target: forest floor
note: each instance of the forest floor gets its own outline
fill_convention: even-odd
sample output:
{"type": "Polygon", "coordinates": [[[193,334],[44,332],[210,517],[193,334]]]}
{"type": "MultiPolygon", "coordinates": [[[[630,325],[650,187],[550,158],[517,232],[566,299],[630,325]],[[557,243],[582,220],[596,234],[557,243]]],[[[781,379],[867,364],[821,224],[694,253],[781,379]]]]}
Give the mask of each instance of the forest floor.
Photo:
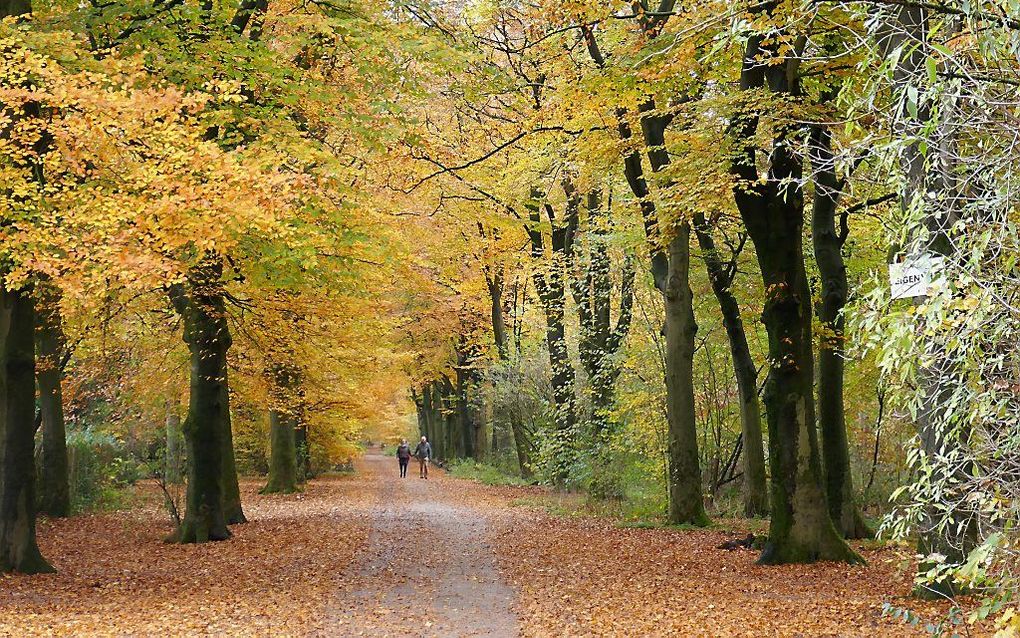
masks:
{"type": "Polygon", "coordinates": [[[725,521],[706,531],[625,528],[606,517],[554,515],[556,499],[540,488],[487,487],[434,471],[432,480],[420,480],[413,462],[408,479],[398,479],[395,459],[369,455],[358,463],[355,475],[314,480],[301,495],[258,496],[256,480],[242,482],[248,524],[236,526],[230,542],[185,546],[164,544],[168,526],[152,486],[143,487],[133,508],[39,523],[40,546],[59,571],[54,575],[0,577],[0,636],[183,635],[334,636],[924,636],[925,631],[881,615],[883,603],[911,607],[926,622],[940,620],[947,606],[909,600],[910,574],[898,568],[909,556],[893,548],[862,548],[868,567],[831,564],[778,567],[756,567],[754,550],[718,550],[719,543],[747,533],[746,521],[725,521]]]}

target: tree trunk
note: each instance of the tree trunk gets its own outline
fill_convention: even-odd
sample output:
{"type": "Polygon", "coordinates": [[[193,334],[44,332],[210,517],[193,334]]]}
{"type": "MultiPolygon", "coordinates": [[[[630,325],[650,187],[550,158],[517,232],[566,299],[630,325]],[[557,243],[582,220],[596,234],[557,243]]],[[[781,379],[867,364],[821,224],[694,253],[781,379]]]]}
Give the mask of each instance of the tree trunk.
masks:
{"type": "Polygon", "coordinates": [[[297,370],[292,366],[281,364],[274,364],[269,374],[273,385],[273,404],[269,412],[270,428],[270,454],[269,473],[267,483],[260,492],[265,493],[293,493],[298,491],[298,459],[296,439],[296,430],[299,408],[295,396],[299,382],[297,370]]]}
{"type": "Polygon", "coordinates": [[[817,408],[826,491],[830,514],[839,531],[848,539],[869,538],[873,535],[866,525],[857,505],[851,469],[844,403],[844,333],[845,319],[842,312],[848,297],[848,284],[845,264],[842,253],[843,240],[836,227],[836,211],[841,189],[832,157],[830,132],[823,126],[813,126],[811,134],[810,152],[814,177],[814,199],[812,209],[812,244],[821,282],[821,299],[815,308],[822,328],[818,367],[817,408]]]}
{"type": "Polygon", "coordinates": [[[769,358],[772,363],[765,390],[765,402],[768,418],[772,487],[772,515],[769,540],[759,562],[767,564],[810,562],[817,560],[844,560],[857,563],[859,559],[838,534],[829,515],[823,488],[813,407],[813,370],[811,332],[810,294],[803,265],[800,214],[775,219],[770,216],[771,233],[755,242],[767,295],[762,317],[769,335],[769,358]]]}
{"type": "Polygon", "coordinates": [[[182,439],[181,422],[178,410],[179,406],[176,399],[167,399],[165,423],[166,431],[165,479],[168,484],[179,484],[183,481],[181,451],[182,439]]]}
{"type": "Polygon", "coordinates": [[[460,428],[462,456],[480,461],[480,448],[478,444],[478,431],[480,427],[471,407],[469,392],[473,378],[472,359],[466,337],[461,335],[457,348],[456,385],[456,397],[457,411],[460,428]]]}
{"type": "Polygon", "coordinates": [[[430,440],[433,446],[433,451],[436,458],[446,460],[450,458],[451,451],[447,443],[447,435],[445,417],[443,411],[444,389],[442,381],[434,381],[431,385],[431,400],[429,404],[429,408],[432,437],[430,440]]]}
{"type": "MultiPolygon", "coordinates": [[[[925,203],[928,238],[924,249],[951,259],[954,249],[948,233],[956,220],[955,195],[944,201],[944,196],[953,190],[946,180],[957,166],[952,147],[957,143],[949,130],[926,132],[932,117],[932,105],[927,98],[918,101],[916,114],[904,116],[898,131],[904,138],[917,140],[908,146],[900,159],[901,168],[906,178],[900,204],[906,211],[931,192],[937,196],[925,203]],[[933,137],[942,138],[937,147],[923,142],[933,137]],[[929,156],[939,153],[932,170],[928,165],[929,156]]],[[[934,486],[957,480],[961,484],[973,479],[964,468],[951,468],[937,457],[954,455],[970,435],[969,426],[954,424],[952,417],[946,418],[954,410],[944,408],[953,393],[951,388],[941,387],[949,375],[945,372],[937,374],[923,367],[918,372],[917,387],[925,396],[917,421],[921,455],[929,460],[934,475],[929,479],[934,486]],[[960,472],[962,476],[950,477],[947,472],[960,472]]],[[[878,45],[888,53],[902,45],[904,51],[894,72],[897,89],[904,90],[909,86],[920,87],[922,97],[927,75],[925,42],[929,36],[928,12],[920,5],[905,4],[890,14],[896,24],[889,25],[889,35],[878,45]]],[[[977,543],[977,526],[972,514],[954,508],[945,531],[940,534],[935,523],[947,518],[944,509],[949,502],[931,502],[923,513],[917,545],[919,555],[926,558],[932,554],[942,554],[946,565],[962,565],[977,543]]],[[[916,596],[929,599],[951,598],[962,592],[952,573],[937,581],[920,583],[913,592],[916,596]]],[[[938,565],[928,560],[920,560],[917,573],[922,577],[938,565]]],[[[925,343],[929,356],[938,357],[938,343],[925,343]]],[[[932,367],[961,365],[936,359],[932,367]]],[[[940,127],[951,127],[953,122],[942,119],[940,127]]]]}
{"type": "MultiPolygon", "coordinates": [[[[625,257],[620,276],[620,303],[615,327],[612,320],[612,297],[613,283],[608,242],[610,220],[608,208],[603,205],[600,191],[594,190],[587,194],[586,203],[587,219],[584,225],[587,239],[587,263],[579,270],[575,264],[577,249],[571,236],[567,252],[571,278],[571,290],[579,320],[579,355],[591,386],[592,416],[592,430],[596,439],[602,439],[606,442],[613,428],[611,413],[615,398],[615,384],[619,374],[619,365],[615,358],[628,334],[632,316],[633,290],[636,272],[633,258],[629,255],[625,257]]],[[[567,208],[576,217],[568,226],[578,230],[582,225],[577,218],[577,206],[567,208]]],[[[573,188],[568,182],[568,190],[573,188]]]]}
{"type": "MultiPolygon", "coordinates": [[[[697,451],[696,417],[693,402],[684,397],[670,397],[670,376],[679,373],[671,369],[669,361],[681,362],[688,354],[676,350],[683,342],[671,343],[667,337],[667,405],[673,404],[667,411],[670,443],[668,453],[667,471],[672,502],[674,489],[686,494],[689,522],[700,525],[708,522],[703,505],[694,506],[690,494],[696,493],[701,501],[700,462],[697,451]],[[682,479],[690,482],[681,486],[676,481],[682,479]]],[[[625,154],[624,173],[631,190],[638,199],[651,259],[651,272],[655,286],[663,295],[669,324],[670,304],[666,292],[670,278],[687,282],[690,273],[679,273],[677,266],[668,263],[674,254],[684,262],[682,267],[689,270],[689,225],[676,229],[677,233],[688,235],[687,241],[680,246],[675,238],[669,242],[669,256],[663,252],[658,213],[644,176],[640,152],[634,148],[625,154]]],[[[645,145],[653,172],[659,171],[670,162],[663,135],[672,117],[667,114],[656,114],[655,101],[650,96],[639,109],[643,114],[641,122],[645,145]]],[[[667,326],[665,332],[674,334],[678,340],[689,331],[696,331],[689,291],[686,297],[675,295],[675,304],[691,303],[690,309],[674,306],[671,313],[681,325],[667,326]]],[[[675,4],[674,0],[662,0],[655,16],[643,15],[639,20],[640,28],[649,39],[654,39],[659,35],[675,4]]],[[[605,60],[590,26],[581,29],[589,54],[598,67],[604,67],[605,60]]],[[[688,385],[693,390],[693,347],[688,361],[683,363],[680,374],[689,372],[689,379],[676,379],[672,392],[688,385]]],[[[623,107],[616,110],[619,137],[626,142],[633,136],[623,107]]],[[[682,514],[683,506],[675,506],[671,501],[669,510],[670,520],[682,514]]]]}
{"type": "MultiPolygon", "coordinates": [[[[664,280],[656,280],[663,297],[666,318],[664,329],[670,468],[670,491],[669,522],[708,525],[709,520],[705,512],[702,494],[702,481],[697,436],[696,406],[694,398],[693,363],[697,327],[693,310],[693,297],[689,285],[690,255],[690,226],[686,221],[675,224],[665,256],[666,275],[664,280]]],[[[668,116],[655,113],[655,102],[650,99],[643,105],[642,130],[652,172],[659,172],[670,163],[665,141],[665,130],[670,120],[668,116]]],[[[658,218],[651,220],[645,219],[646,234],[658,227],[658,218]]],[[[658,246],[662,236],[657,231],[648,239],[658,246]]],[[[655,255],[653,251],[653,276],[655,255]]]]}
{"type": "MultiPolygon", "coordinates": [[[[232,511],[235,505],[226,485],[228,466],[226,450],[230,444],[229,397],[227,386],[227,352],[231,343],[225,312],[221,277],[222,263],[212,257],[188,272],[188,282],[172,285],[170,292],[171,298],[184,323],[184,339],[190,350],[190,392],[188,413],[183,427],[189,460],[186,513],[176,537],[177,542],[188,543],[229,539],[228,506],[232,511]]],[[[233,481],[236,490],[236,474],[233,481]]]]}
{"type": "MultiPolygon", "coordinates": [[[[491,319],[494,339],[499,357],[505,366],[510,367],[509,345],[503,303],[503,285],[504,279],[502,273],[498,271],[491,275],[486,275],[487,284],[490,295],[491,307],[491,319]]],[[[528,440],[521,420],[521,416],[517,410],[510,410],[507,416],[509,422],[521,475],[526,478],[531,475],[530,462],[528,454],[528,440]]],[[[496,450],[495,429],[493,426],[493,450],[496,450]]]]}
{"type": "Polygon", "coordinates": [[[720,308],[724,328],[727,334],[738,392],[741,425],[744,474],[743,479],[743,498],[745,515],[751,517],[768,515],[768,493],[763,444],[761,411],[757,390],[757,369],[751,356],[738,303],[731,289],[735,263],[728,273],[719,254],[707,222],[702,214],[697,213],[694,220],[694,227],[712,288],[720,308]]]}
{"type": "Polygon", "coordinates": [[[298,491],[298,477],[296,435],[293,416],[274,408],[270,413],[270,441],[271,449],[268,481],[260,493],[293,493],[298,491]]]}
{"type": "Polygon", "coordinates": [[[445,432],[445,445],[450,459],[464,458],[464,452],[461,446],[463,441],[461,424],[455,385],[450,382],[448,378],[444,378],[444,392],[442,402],[442,410],[445,432]]]}
{"type": "Polygon", "coordinates": [[[36,366],[36,381],[38,385],[42,435],[41,460],[39,475],[39,511],[53,517],[64,517],[70,514],[70,496],[65,424],[63,412],[61,383],[62,377],[61,365],[66,343],[62,329],[62,323],[59,305],[59,293],[49,282],[40,282],[36,288],[39,293],[39,303],[36,315],[36,343],[39,351],[36,366]]]}
{"type": "MultiPolygon", "coordinates": [[[[33,301],[29,290],[9,291],[0,282],[0,572],[42,573],[54,571],[53,567],[43,558],[37,546],[35,530],[36,519],[34,438],[35,434],[35,322],[33,301]]],[[[29,0],[1,0],[0,5],[0,18],[28,14],[33,9],[29,0]]],[[[35,150],[40,154],[48,146],[49,138],[44,136],[35,142],[35,150]]],[[[18,166],[22,170],[30,169],[37,178],[42,177],[41,165],[18,166]]],[[[27,105],[23,114],[30,117],[38,115],[38,105],[27,105]]]]}
{"type": "Polygon", "coordinates": [[[668,433],[670,493],[668,521],[675,524],[707,525],[709,521],[704,508],[696,423],[693,375],[693,361],[697,328],[692,305],[692,293],[688,284],[690,227],[682,222],[676,229],[676,234],[669,244],[668,253],[669,271],[663,296],[665,308],[665,343],[668,433]]]}
{"type": "Polygon", "coordinates": [[[42,556],[37,546],[35,529],[36,505],[34,488],[35,474],[34,450],[35,416],[35,350],[33,301],[29,292],[24,290],[11,292],[0,286],[0,351],[3,355],[0,370],[0,572],[43,573],[54,572],[53,568],[42,556]]]}
{"type": "Polygon", "coordinates": [[[294,426],[295,436],[295,443],[297,458],[297,473],[299,482],[303,483],[314,477],[310,451],[310,442],[308,434],[308,424],[300,419],[294,426]]]}

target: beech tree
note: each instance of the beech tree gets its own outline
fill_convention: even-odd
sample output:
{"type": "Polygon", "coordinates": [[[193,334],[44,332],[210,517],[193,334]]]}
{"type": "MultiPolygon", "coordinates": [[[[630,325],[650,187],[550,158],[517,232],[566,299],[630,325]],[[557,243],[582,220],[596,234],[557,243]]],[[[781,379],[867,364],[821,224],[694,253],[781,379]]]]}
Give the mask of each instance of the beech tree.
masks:
{"type": "MultiPolygon", "coordinates": [[[[735,202],[754,245],[762,275],[766,298],[762,318],[769,335],[769,371],[764,396],[769,432],[769,456],[772,478],[772,501],[769,539],[760,559],[764,564],[827,560],[862,561],[837,532],[830,515],[824,487],[814,411],[814,367],[811,296],[806,273],[803,247],[804,197],[800,184],[803,173],[802,159],[792,147],[798,124],[779,122],[774,128],[772,148],[766,153],[766,174],[759,174],[759,157],[753,141],[763,116],[759,93],[765,89],[772,95],[795,98],[801,94],[800,76],[804,37],[784,30],[780,23],[773,34],[754,29],[746,35],[740,75],[740,87],[746,96],[730,127],[737,147],[731,169],[737,182],[734,192],[735,202]]],[[[774,18],[783,19],[775,3],[766,3],[757,12],[767,22],[774,18]]]]}

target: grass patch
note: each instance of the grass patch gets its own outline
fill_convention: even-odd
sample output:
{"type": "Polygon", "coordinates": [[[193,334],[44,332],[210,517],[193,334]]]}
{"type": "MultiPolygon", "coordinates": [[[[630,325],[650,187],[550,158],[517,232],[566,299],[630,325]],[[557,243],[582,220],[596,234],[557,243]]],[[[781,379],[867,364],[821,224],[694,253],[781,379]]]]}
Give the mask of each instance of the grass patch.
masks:
{"type": "Polygon", "coordinates": [[[463,460],[454,463],[447,467],[449,474],[456,478],[472,480],[488,485],[521,486],[530,485],[529,481],[515,475],[508,473],[500,468],[487,464],[471,460],[463,460]]]}

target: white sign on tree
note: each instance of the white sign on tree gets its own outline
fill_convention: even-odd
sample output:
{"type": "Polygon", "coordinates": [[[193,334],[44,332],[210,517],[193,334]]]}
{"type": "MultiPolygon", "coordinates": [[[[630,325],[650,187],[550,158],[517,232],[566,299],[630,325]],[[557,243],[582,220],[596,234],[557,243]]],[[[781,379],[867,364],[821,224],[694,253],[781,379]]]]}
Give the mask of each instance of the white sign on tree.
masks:
{"type": "Polygon", "coordinates": [[[941,271],[944,259],[942,256],[936,256],[928,254],[911,255],[901,261],[889,264],[889,273],[892,299],[910,298],[927,296],[937,275],[941,271]]]}

